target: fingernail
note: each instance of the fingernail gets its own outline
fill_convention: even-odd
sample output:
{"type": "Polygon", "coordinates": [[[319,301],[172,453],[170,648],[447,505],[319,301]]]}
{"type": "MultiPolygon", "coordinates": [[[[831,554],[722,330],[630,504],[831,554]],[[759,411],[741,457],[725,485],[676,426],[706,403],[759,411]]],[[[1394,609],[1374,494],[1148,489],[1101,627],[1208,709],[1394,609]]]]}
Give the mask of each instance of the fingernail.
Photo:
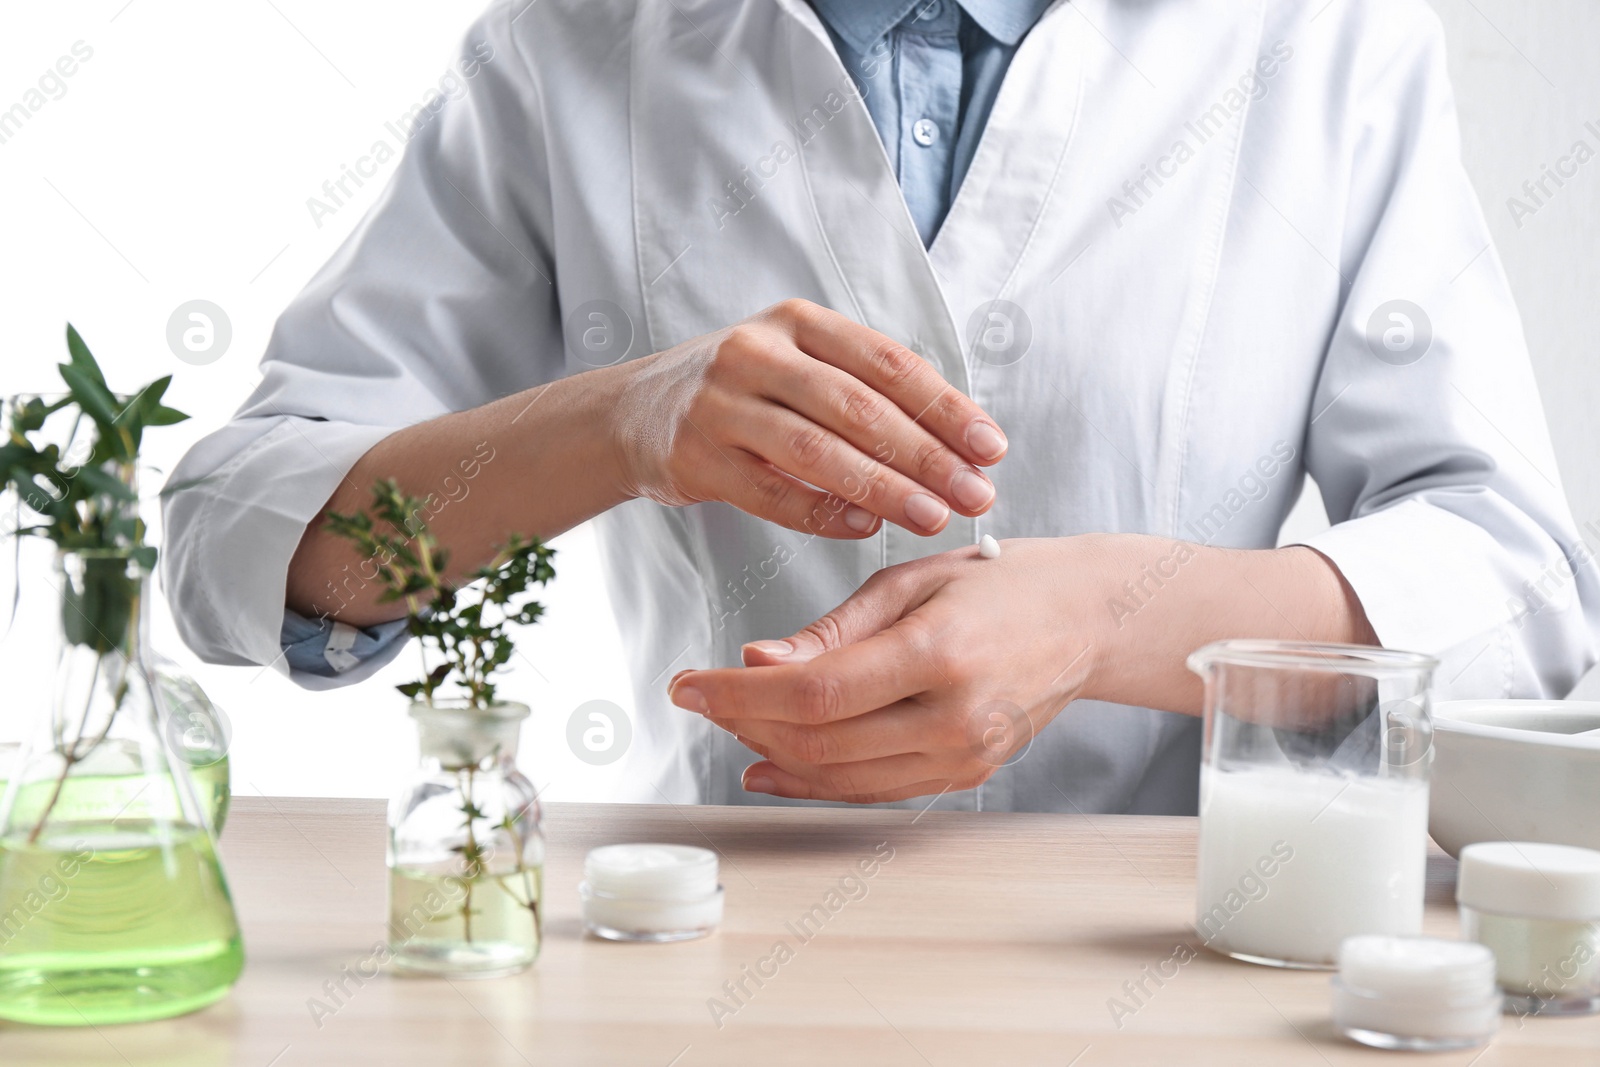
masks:
{"type": "Polygon", "coordinates": [[[992,424],[982,421],[973,421],[967,432],[966,439],[969,446],[980,458],[989,459],[999,458],[1007,449],[1007,441],[1004,435],[992,424]]]}
{"type": "Polygon", "coordinates": [[[985,507],[993,500],[995,493],[994,486],[986,479],[972,470],[962,469],[956,473],[951,484],[951,491],[956,500],[966,509],[976,511],[985,507]]]}
{"type": "Polygon", "coordinates": [[[913,495],[906,501],[905,512],[908,519],[915,525],[931,532],[939,528],[948,519],[949,509],[943,502],[927,494],[918,493],[913,495]]]}
{"type": "Polygon", "coordinates": [[[771,794],[775,791],[775,782],[769,777],[757,775],[747,779],[744,784],[745,790],[749,792],[771,794]]]}
{"type": "Polygon", "coordinates": [[[762,640],[748,643],[742,647],[754,650],[769,656],[781,657],[790,655],[794,650],[794,646],[786,640],[762,640]]]}
{"type": "Polygon", "coordinates": [[[843,512],[843,520],[846,526],[862,534],[871,531],[877,522],[877,516],[871,512],[855,505],[848,505],[843,512]]]}
{"type": "Polygon", "coordinates": [[[703,693],[693,686],[679,686],[671,690],[669,696],[673,703],[682,708],[705,714],[710,710],[703,693]]]}
{"type": "Polygon", "coordinates": [[[684,676],[694,672],[694,667],[677,671],[669,681],[669,693],[677,681],[684,676]]]}

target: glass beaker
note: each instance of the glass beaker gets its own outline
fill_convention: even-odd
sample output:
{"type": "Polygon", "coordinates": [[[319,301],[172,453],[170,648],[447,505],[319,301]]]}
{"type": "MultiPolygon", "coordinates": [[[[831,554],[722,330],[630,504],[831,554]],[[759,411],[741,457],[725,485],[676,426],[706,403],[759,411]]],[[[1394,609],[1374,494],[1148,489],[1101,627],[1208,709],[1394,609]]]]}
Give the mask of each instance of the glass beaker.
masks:
{"type": "Polygon", "coordinates": [[[208,811],[197,798],[184,761],[174,758],[160,735],[155,688],[144,654],[150,579],[139,549],[62,552],[57,558],[53,615],[60,629],[54,693],[17,759],[0,802],[0,1018],[45,1025],[97,1025],[157,1019],[198,1009],[224,996],[242,971],[243,951],[236,917],[214,846],[208,811]]]}
{"type": "Polygon", "coordinates": [[[1364,934],[1416,935],[1420,932],[1423,908],[1432,730],[1429,688],[1436,661],[1424,655],[1375,647],[1232,639],[1208,645],[1191,654],[1187,664],[1205,682],[1196,931],[1209,949],[1247,961],[1282,966],[1330,968],[1345,937],[1364,934]]]}
{"type": "Polygon", "coordinates": [[[501,702],[485,708],[456,701],[412,704],[410,713],[418,725],[421,762],[419,772],[391,802],[389,813],[390,922],[388,950],[398,972],[465,977],[496,977],[524,971],[536,960],[541,944],[544,843],[540,827],[541,814],[534,787],[515,765],[520,722],[530,714],[527,705],[501,702]]]}

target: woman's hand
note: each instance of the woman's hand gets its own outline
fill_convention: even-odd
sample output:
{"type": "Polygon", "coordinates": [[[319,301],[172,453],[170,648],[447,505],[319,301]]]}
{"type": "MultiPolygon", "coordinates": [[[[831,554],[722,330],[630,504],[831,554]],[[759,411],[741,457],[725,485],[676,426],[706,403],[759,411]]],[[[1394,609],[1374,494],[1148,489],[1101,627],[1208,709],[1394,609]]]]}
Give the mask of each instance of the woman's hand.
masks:
{"type": "Polygon", "coordinates": [[[685,673],[674,680],[671,697],[679,706],[702,711],[766,759],[745,771],[745,788],[782,796],[873,802],[972,787],[984,781],[1082,690],[1095,668],[1103,602],[1085,576],[1112,569],[1108,539],[1007,540],[998,559],[984,561],[972,547],[888,568],[871,577],[847,602],[787,640],[746,645],[746,668],[685,673]]]}
{"type": "Polygon", "coordinates": [[[764,758],[745,770],[745,789],[780,796],[871,803],[975,787],[1024,747],[1071,701],[1082,697],[1197,714],[1202,688],[1183,663],[1192,649],[1223,637],[1278,637],[1351,642],[1374,640],[1359,604],[1332,564],[1312,549],[1226,550],[1142,535],[1089,535],[1069,538],[1005,541],[1000,558],[984,561],[972,547],[881,570],[841,606],[788,639],[747,644],[744,668],[682,672],[670,683],[673,703],[702,713],[764,758]]]}
{"type": "MultiPolygon", "coordinates": [[[[838,539],[864,539],[886,519],[919,534],[936,533],[948,523],[951,509],[970,516],[986,512],[995,498],[993,484],[976,468],[1000,461],[1007,441],[992,419],[904,345],[815,304],[792,299],[742,322],[647,357],[575,375],[393,432],[364,454],[324,504],[324,511],[357,512],[368,507],[373,482],[393,477],[406,492],[432,500],[458,486],[471,460],[473,492],[429,515],[430,530],[448,552],[453,576],[464,580],[514,533],[549,538],[639,495],[674,506],[717,500],[793,529],[838,539]]],[[[301,613],[363,626],[402,616],[403,603],[379,599],[379,587],[357,576],[366,564],[346,541],[328,534],[321,515],[308,524],[288,570],[286,605],[301,613]]]]}
{"type": "Polygon", "coordinates": [[[1007,442],[993,421],[910,349],[833,311],[799,299],[780,303],[736,325],[635,362],[613,417],[625,490],[673,506],[717,500],[792,529],[845,539],[869,537],[884,519],[920,534],[935,534],[947,524],[952,509],[969,516],[984,513],[994,501],[994,485],[976,468],[999,461],[1007,442]]]}

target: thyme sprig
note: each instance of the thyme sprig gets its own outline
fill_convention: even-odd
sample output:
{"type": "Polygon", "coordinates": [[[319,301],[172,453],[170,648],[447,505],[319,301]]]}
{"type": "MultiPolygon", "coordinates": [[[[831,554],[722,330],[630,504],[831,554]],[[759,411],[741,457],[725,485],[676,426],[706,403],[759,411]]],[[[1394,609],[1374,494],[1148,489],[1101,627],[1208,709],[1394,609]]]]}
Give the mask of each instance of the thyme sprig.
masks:
{"type": "Polygon", "coordinates": [[[384,588],[379,602],[405,602],[408,631],[423,647],[423,678],[396,686],[408,698],[433,704],[447,684],[455,684],[471,707],[488,708],[496,702],[495,674],[505,667],[515,649],[508,633],[513,625],[534,623],[543,615],[543,605],[529,598],[533,586],[546,584],[554,577],[553,550],[539,540],[513,535],[492,560],[472,572],[460,586],[447,577],[448,551],[438,545],[425,520],[430,501],[404,494],[392,478],[375,484],[371,509],[350,514],[327,513],[326,529],[354,543],[384,588]],[[429,651],[441,660],[429,667],[429,651]]]}

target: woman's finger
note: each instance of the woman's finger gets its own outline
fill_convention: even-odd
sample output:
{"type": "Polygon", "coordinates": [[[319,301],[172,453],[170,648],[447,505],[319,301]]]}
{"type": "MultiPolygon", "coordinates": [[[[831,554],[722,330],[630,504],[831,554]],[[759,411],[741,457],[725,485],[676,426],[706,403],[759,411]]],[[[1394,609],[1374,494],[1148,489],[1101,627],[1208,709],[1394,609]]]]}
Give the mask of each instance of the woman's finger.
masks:
{"type": "Polygon", "coordinates": [[[916,480],[860,451],[856,446],[829,429],[787,408],[767,402],[744,409],[724,431],[748,450],[791,477],[849,501],[856,506],[919,534],[935,534],[949,522],[950,507],[916,480]]]}
{"type": "MultiPolygon", "coordinates": [[[[811,373],[773,376],[753,385],[768,399],[787,407],[812,424],[836,435],[862,457],[857,469],[847,473],[848,484],[822,486],[871,508],[856,493],[867,491],[867,483],[882,476],[873,469],[880,465],[896,472],[952,508],[970,515],[982,514],[993,502],[995,495],[993,484],[961,453],[948,446],[895,403],[865,383],[832,366],[814,361],[811,373]]],[[[898,514],[878,512],[899,523],[898,514]]]]}
{"type": "Polygon", "coordinates": [[[972,783],[958,782],[944,774],[934,762],[921,754],[908,754],[852,764],[832,765],[797,774],[769,759],[753,764],[743,772],[743,785],[747,791],[795,799],[825,800],[855,803],[879,803],[970,787],[972,783]]]}
{"type": "Polygon", "coordinates": [[[925,691],[938,684],[942,675],[919,627],[903,619],[882,632],[802,663],[696,671],[679,677],[668,694],[677,706],[726,719],[768,719],[815,725],[861,715],[925,691]]]}
{"type": "Polygon", "coordinates": [[[874,534],[881,524],[876,515],[841,498],[815,489],[789,476],[757,456],[739,449],[719,449],[720,457],[708,461],[714,464],[725,463],[717,498],[748,513],[790,529],[836,539],[860,539],[874,534]]]}
{"type": "Polygon", "coordinates": [[[844,371],[886,397],[945,444],[973,463],[985,465],[999,461],[1008,446],[997,425],[977,404],[950,385],[927,361],[905,346],[830,309],[800,301],[788,301],[773,310],[792,332],[797,347],[813,357],[844,371]]]}
{"type": "Polygon", "coordinates": [[[935,572],[913,564],[893,567],[876,572],[842,603],[798,632],[785,638],[760,640],[746,644],[740,651],[746,667],[806,662],[822,654],[857,642],[881,632],[919,608],[933,595],[940,583],[935,572]]]}
{"type": "Polygon", "coordinates": [[[710,718],[713,723],[733,734],[749,746],[753,742],[762,747],[754,750],[770,759],[776,752],[799,764],[814,765],[854,762],[913,752],[935,754],[941,745],[941,739],[928,729],[932,713],[929,708],[915,701],[901,701],[868,714],[816,726],[809,726],[774,720],[710,718]]]}

